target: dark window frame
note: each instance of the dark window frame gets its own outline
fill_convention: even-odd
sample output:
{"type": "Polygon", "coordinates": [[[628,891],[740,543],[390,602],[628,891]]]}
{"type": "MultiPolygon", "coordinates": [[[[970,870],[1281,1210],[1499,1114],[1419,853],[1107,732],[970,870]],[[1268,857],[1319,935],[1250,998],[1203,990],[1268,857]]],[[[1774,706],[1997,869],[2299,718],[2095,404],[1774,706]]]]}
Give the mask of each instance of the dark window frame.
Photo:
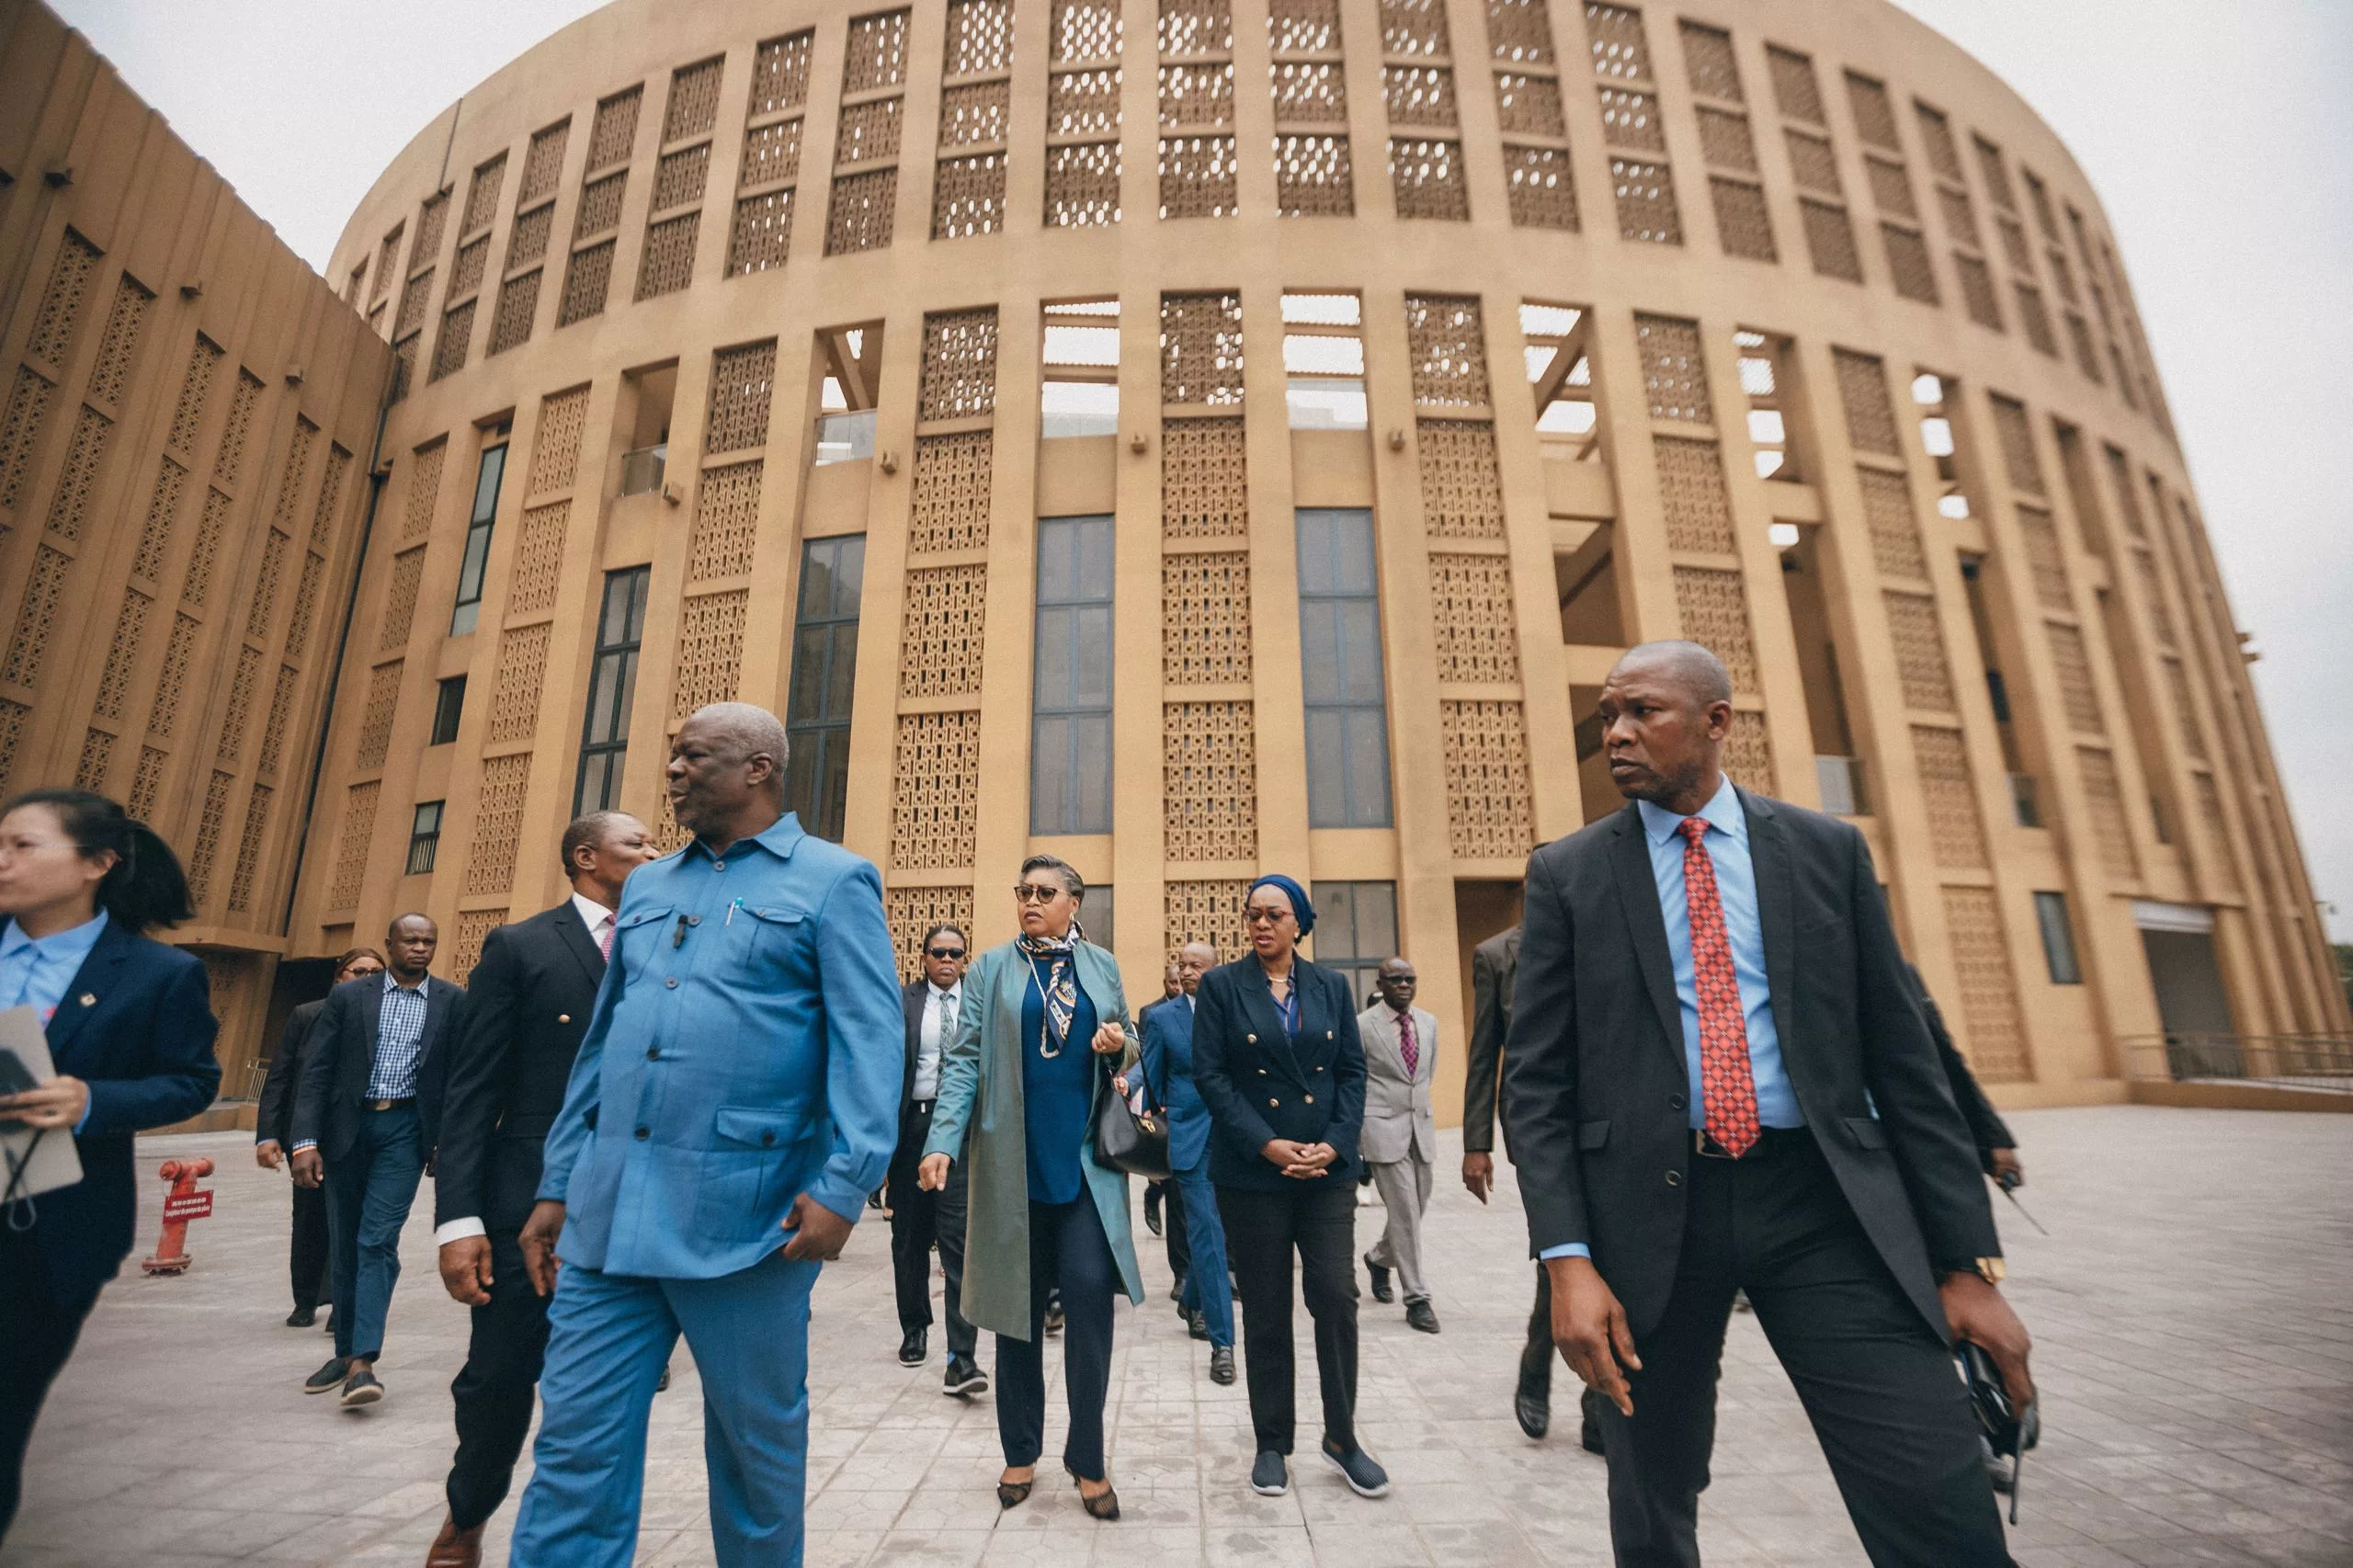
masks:
{"type": "Polygon", "coordinates": [[[1309,938],[1313,963],[1347,974],[1358,1008],[1368,1006],[1366,998],[1372,994],[1381,961],[1400,955],[1399,913],[1394,881],[1318,881],[1313,883],[1310,895],[1317,913],[1316,931],[1309,938]],[[1380,941],[1382,920],[1386,920],[1386,943],[1380,941]],[[1373,902],[1373,910],[1367,911],[1368,899],[1373,902]]]}
{"type": "Polygon", "coordinates": [[[1115,595],[1117,543],[1114,517],[1107,513],[1040,519],[1038,536],[1030,773],[1030,831],[1034,835],[1103,834],[1112,831],[1112,779],[1114,775],[1113,684],[1116,645],[1115,595]]]}
{"type": "Polygon", "coordinates": [[[462,718],[468,676],[461,675],[440,678],[437,685],[436,703],[427,746],[438,746],[455,743],[462,718]]]}
{"type": "Polygon", "coordinates": [[[1377,547],[1371,510],[1364,507],[1302,507],[1296,509],[1303,710],[1310,827],[1393,827],[1393,814],[1377,547]],[[1318,749],[1331,749],[1334,755],[1319,764],[1318,749]],[[1354,539],[1344,537],[1342,528],[1361,531],[1354,539]]]}
{"type": "Polygon", "coordinates": [[[2039,931],[2051,983],[2061,985],[2077,985],[2085,982],[2064,892],[2052,891],[2035,891],[2033,896],[2039,931]]]}
{"type": "Polygon", "coordinates": [[[482,451],[449,635],[467,635],[477,629],[497,506],[509,448],[503,438],[482,451]]]}
{"type": "Polygon", "coordinates": [[[438,843],[446,818],[446,801],[418,801],[413,810],[411,833],[406,852],[404,875],[430,875],[436,869],[438,843]]]}
{"type": "Polygon", "coordinates": [[[619,808],[621,773],[630,741],[630,729],[652,567],[643,564],[605,573],[576,770],[573,815],[619,808]]]}
{"type": "Polygon", "coordinates": [[[867,537],[860,532],[804,540],[800,567],[786,722],[790,756],[787,767],[786,809],[796,813],[804,832],[837,843],[845,833],[847,779],[867,537]]]}

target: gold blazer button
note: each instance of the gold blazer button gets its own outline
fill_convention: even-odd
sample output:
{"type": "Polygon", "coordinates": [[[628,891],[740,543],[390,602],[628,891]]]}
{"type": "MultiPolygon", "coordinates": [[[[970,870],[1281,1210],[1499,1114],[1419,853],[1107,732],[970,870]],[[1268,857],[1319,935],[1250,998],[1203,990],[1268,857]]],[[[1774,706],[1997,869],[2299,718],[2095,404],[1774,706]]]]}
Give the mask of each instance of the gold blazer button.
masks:
{"type": "Polygon", "coordinates": [[[96,994],[91,993],[84,993],[79,999],[79,1005],[85,1007],[94,1006],[98,1000],[96,994]]]}
{"type": "Polygon", "coordinates": [[[557,1022],[561,1024],[568,1024],[571,1020],[571,1016],[567,1013],[558,1015],[557,1022]]]}
{"type": "Polygon", "coordinates": [[[1270,1108],[1278,1108],[1279,1104],[1279,1100],[1271,1096],[1267,1102],[1270,1108]]]}
{"type": "Polygon", "coordinates": [[[1256,1040],[1256,1037],[1254,1032],[1245,1036],[1247,1043],[1255,1044],[1256,1040]]]}

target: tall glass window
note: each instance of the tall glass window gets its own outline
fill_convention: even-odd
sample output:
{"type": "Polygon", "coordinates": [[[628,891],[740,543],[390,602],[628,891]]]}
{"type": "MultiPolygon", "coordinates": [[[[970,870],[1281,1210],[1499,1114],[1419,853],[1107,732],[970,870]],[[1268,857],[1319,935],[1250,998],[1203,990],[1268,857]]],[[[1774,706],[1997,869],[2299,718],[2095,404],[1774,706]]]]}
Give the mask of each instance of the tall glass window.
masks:
{"type": "Polygon", "coordinates": [[[2064,893],[2039,891],[2032,894],[2050,980],[2053,984],[2079,984],[2083,982],[2064,893]]]}
{"type": "Polygon", "coordinates": [[[1385,727],[1384,685],[1371,514],[1364,508],[1302,508],[1296,513],[1310,826],[1318,827],[1389,826],[1392,821],[1385,727]]]}
{"type": "Polygon", "coordinates": [[[1031,792],[1033,834],[1103,833],[1111,828],[1113,519],[1108,515],[1040,519],[1038,539],[1038,587],[1031,792]]]}
{"type": "Polygon", "coordinates": [[[865,536],[848,535],[806,541],[803,550],[787,720],[790,754],[787,777],[786,804],[808,833],[837,843],[843,835],[865,536]]]}
{"type": "Polygon", "coordinates": [[[1345,973],[1358,1008],[1370,1005],[1381,960],[1399,954],[1395,884],[1388,881],[1318,881],[1313,884],[1311,894],[1318,918],[1311,939],[1313,961],[1345,973]]]}
{"type": "Polygon", "coordinates": [[[428,874],[435,870],[445,805],[441,800],[417,803],[414,811],[411,835],[404,864],[404,875],[428,874]]]}
{"type": "Polygon", "coordinates": [[[450,629],[451,636],[472,633],[477,626],[495,511],[508,448],[503,443],[485,449],[481,458],[450,629]]]}
{"type": "Polygon", "coordinates": [[[575,787],[574,815],[618,808],[651,571],[648,565],[610,572],[606,576],[575,787]]]}

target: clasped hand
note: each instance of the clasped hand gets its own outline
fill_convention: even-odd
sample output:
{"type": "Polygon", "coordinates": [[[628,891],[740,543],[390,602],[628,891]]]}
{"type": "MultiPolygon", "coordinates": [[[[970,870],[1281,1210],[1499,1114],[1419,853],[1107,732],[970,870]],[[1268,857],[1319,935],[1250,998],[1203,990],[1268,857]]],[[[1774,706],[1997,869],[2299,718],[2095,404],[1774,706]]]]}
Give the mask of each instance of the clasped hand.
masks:
{"type": "Polygon", "coordinates": [[[0,1116],[20,1120],[27,1128],[41,1131],[70,1131],[82,1120],[91,1100],[89,1086],[84,1080],[60,1074],[28,1090],[0,1096],[0,1116]]]}
{"type": "Polygon", "coordinates": [[[1305,1143],[1276,1137],[1262,1146],[1262,1156],[1281,1168],[1283,1176],[1295,1179],[1312,1179],[1323,1176],[1337,1158],[1337,1151],[1324,1142],[1305,1143]]]}

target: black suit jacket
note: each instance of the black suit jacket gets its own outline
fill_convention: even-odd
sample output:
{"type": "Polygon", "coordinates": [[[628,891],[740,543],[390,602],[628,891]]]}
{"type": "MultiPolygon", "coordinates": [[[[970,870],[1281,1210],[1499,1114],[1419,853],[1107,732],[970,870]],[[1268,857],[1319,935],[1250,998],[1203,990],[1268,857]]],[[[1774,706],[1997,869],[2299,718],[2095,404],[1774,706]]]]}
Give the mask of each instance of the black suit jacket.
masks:
{"type": "MultiPolygon", "coordinates": [[[[1583,1241],[1641,1335],[1660,1321],[1675,1278],[1695,1155],[1688,1123],[1686,1056],[1665,929],[1638,809],[1632,805],[1537,852],[1529,862],[1523,935],[1505,1068],[1506,1119],[1534,1250],[1583,1241]]],[[[1879,1254],[1935,1332],[1949,1335],[1933,1277],[2000,1250],[1976,1153],[1913,994],[1865,842],[1849,823],[1739,790],[1748,825],[1773,1014],[1788,1077],[1839,1187],[1879,1254]]]]}
{"type": "Polygon", "coordinates": [[[1522,926],[1516,925],[1474,947],[1472,957],[1473,1018],[1466,1059],[1463,1145],[1466,1153],[1493,1151],[1495,1145],[1500,1067],[1512,1014],[1511,1010],[1522,926]]]}
{"type": "Polygon", "coordinates": [[[563,1103],[575,1057],[588,1024],[608,963],[569,896],[562,903],[518,923],[494,928],[470,977],[461,1017],[451,1039],[437,1155],[435,1202],[437,1226],[460,1218],[479,1218],[493,1235],[519,1232],[537,1198],[546,1135],[563,1103]]]}
{"type": "MultiPolygon", "coordinates": [[[[316,1142],[323,1162],[330,1165],[349,1153],[356,1140],[375,1051],[385,976],[379,974],[343,983],[331,990],[311,1028],[300,1064],[291,1130],[294,1142],[316,1142]]],[[[445,1037],[466,991],[454,983],[429,975],[426,981],[427,1014],[420,1046],[416,1098],[426,1147],[430,1153],[438,1138],[441,1086],[446,1071],[445,1037]]]]}
{"type": "Polygon", "coordinates": [[[1979,1152],[1982,1166],[1991,1174],[1991,1151],[1999,1148],[2016,1148],[2016,1140],[1981,1087],[1953,1040],[1940,1012],[1914,965],[1906,964],[1906,973],[1914,989],[1915,1005],[1919,1007],[1944,1067],[1949,1087],[1979,1152]]]}
{"type": "Polygon", "coordinates": [[[36,1196],[32,1233],[45,1262],[52,1298],[62,1303],[83,1301],[112,1278],[131,1245],[137,1210],[134,1133],[194,1117],[212,1102],[221,1075],[213,1047],[219,1027],[210,1009],[206,971],[196,956],[130,932],[111,920],[79,968],[45,1030],[55,1072],[85,1080],[91,1095],[85,1120],[74,1142],[84,1174],[79,1183],[36,1196]]]}
{"type": "Polygon", "coordinates": [[[1351,1183],[1360,1173],[1358,1148],[1365,1106],[1365,1063],[1352,990],[1343,974],[1297,959],[1292,971],[1302,1018],[1299,1045],[1293,1048],[1255,955],[1206,971],[1196,994],[1192,1038],[1194,1084],[1210,1113],[1214,1132],[1210,1150],[1210,1176],[1216,1185],[1259,1190],[1286,1190],[1296,1185],[1260,1153],[1265,1143],[1275,1138],[1330,1144],[1339,1156],[1317,1182],[1351,1183]]]}
{"type": "Polygon", "coordinates": [[[290,1145],[293,1110],[301,1076],[301,1061],[309,1032],[324,1006],[324,998],[295,1006],[290,1012],[267,1070],[257,1107],[256,1127],[256,1143],[276,1142],[283,1147],[290,1145]]]}

